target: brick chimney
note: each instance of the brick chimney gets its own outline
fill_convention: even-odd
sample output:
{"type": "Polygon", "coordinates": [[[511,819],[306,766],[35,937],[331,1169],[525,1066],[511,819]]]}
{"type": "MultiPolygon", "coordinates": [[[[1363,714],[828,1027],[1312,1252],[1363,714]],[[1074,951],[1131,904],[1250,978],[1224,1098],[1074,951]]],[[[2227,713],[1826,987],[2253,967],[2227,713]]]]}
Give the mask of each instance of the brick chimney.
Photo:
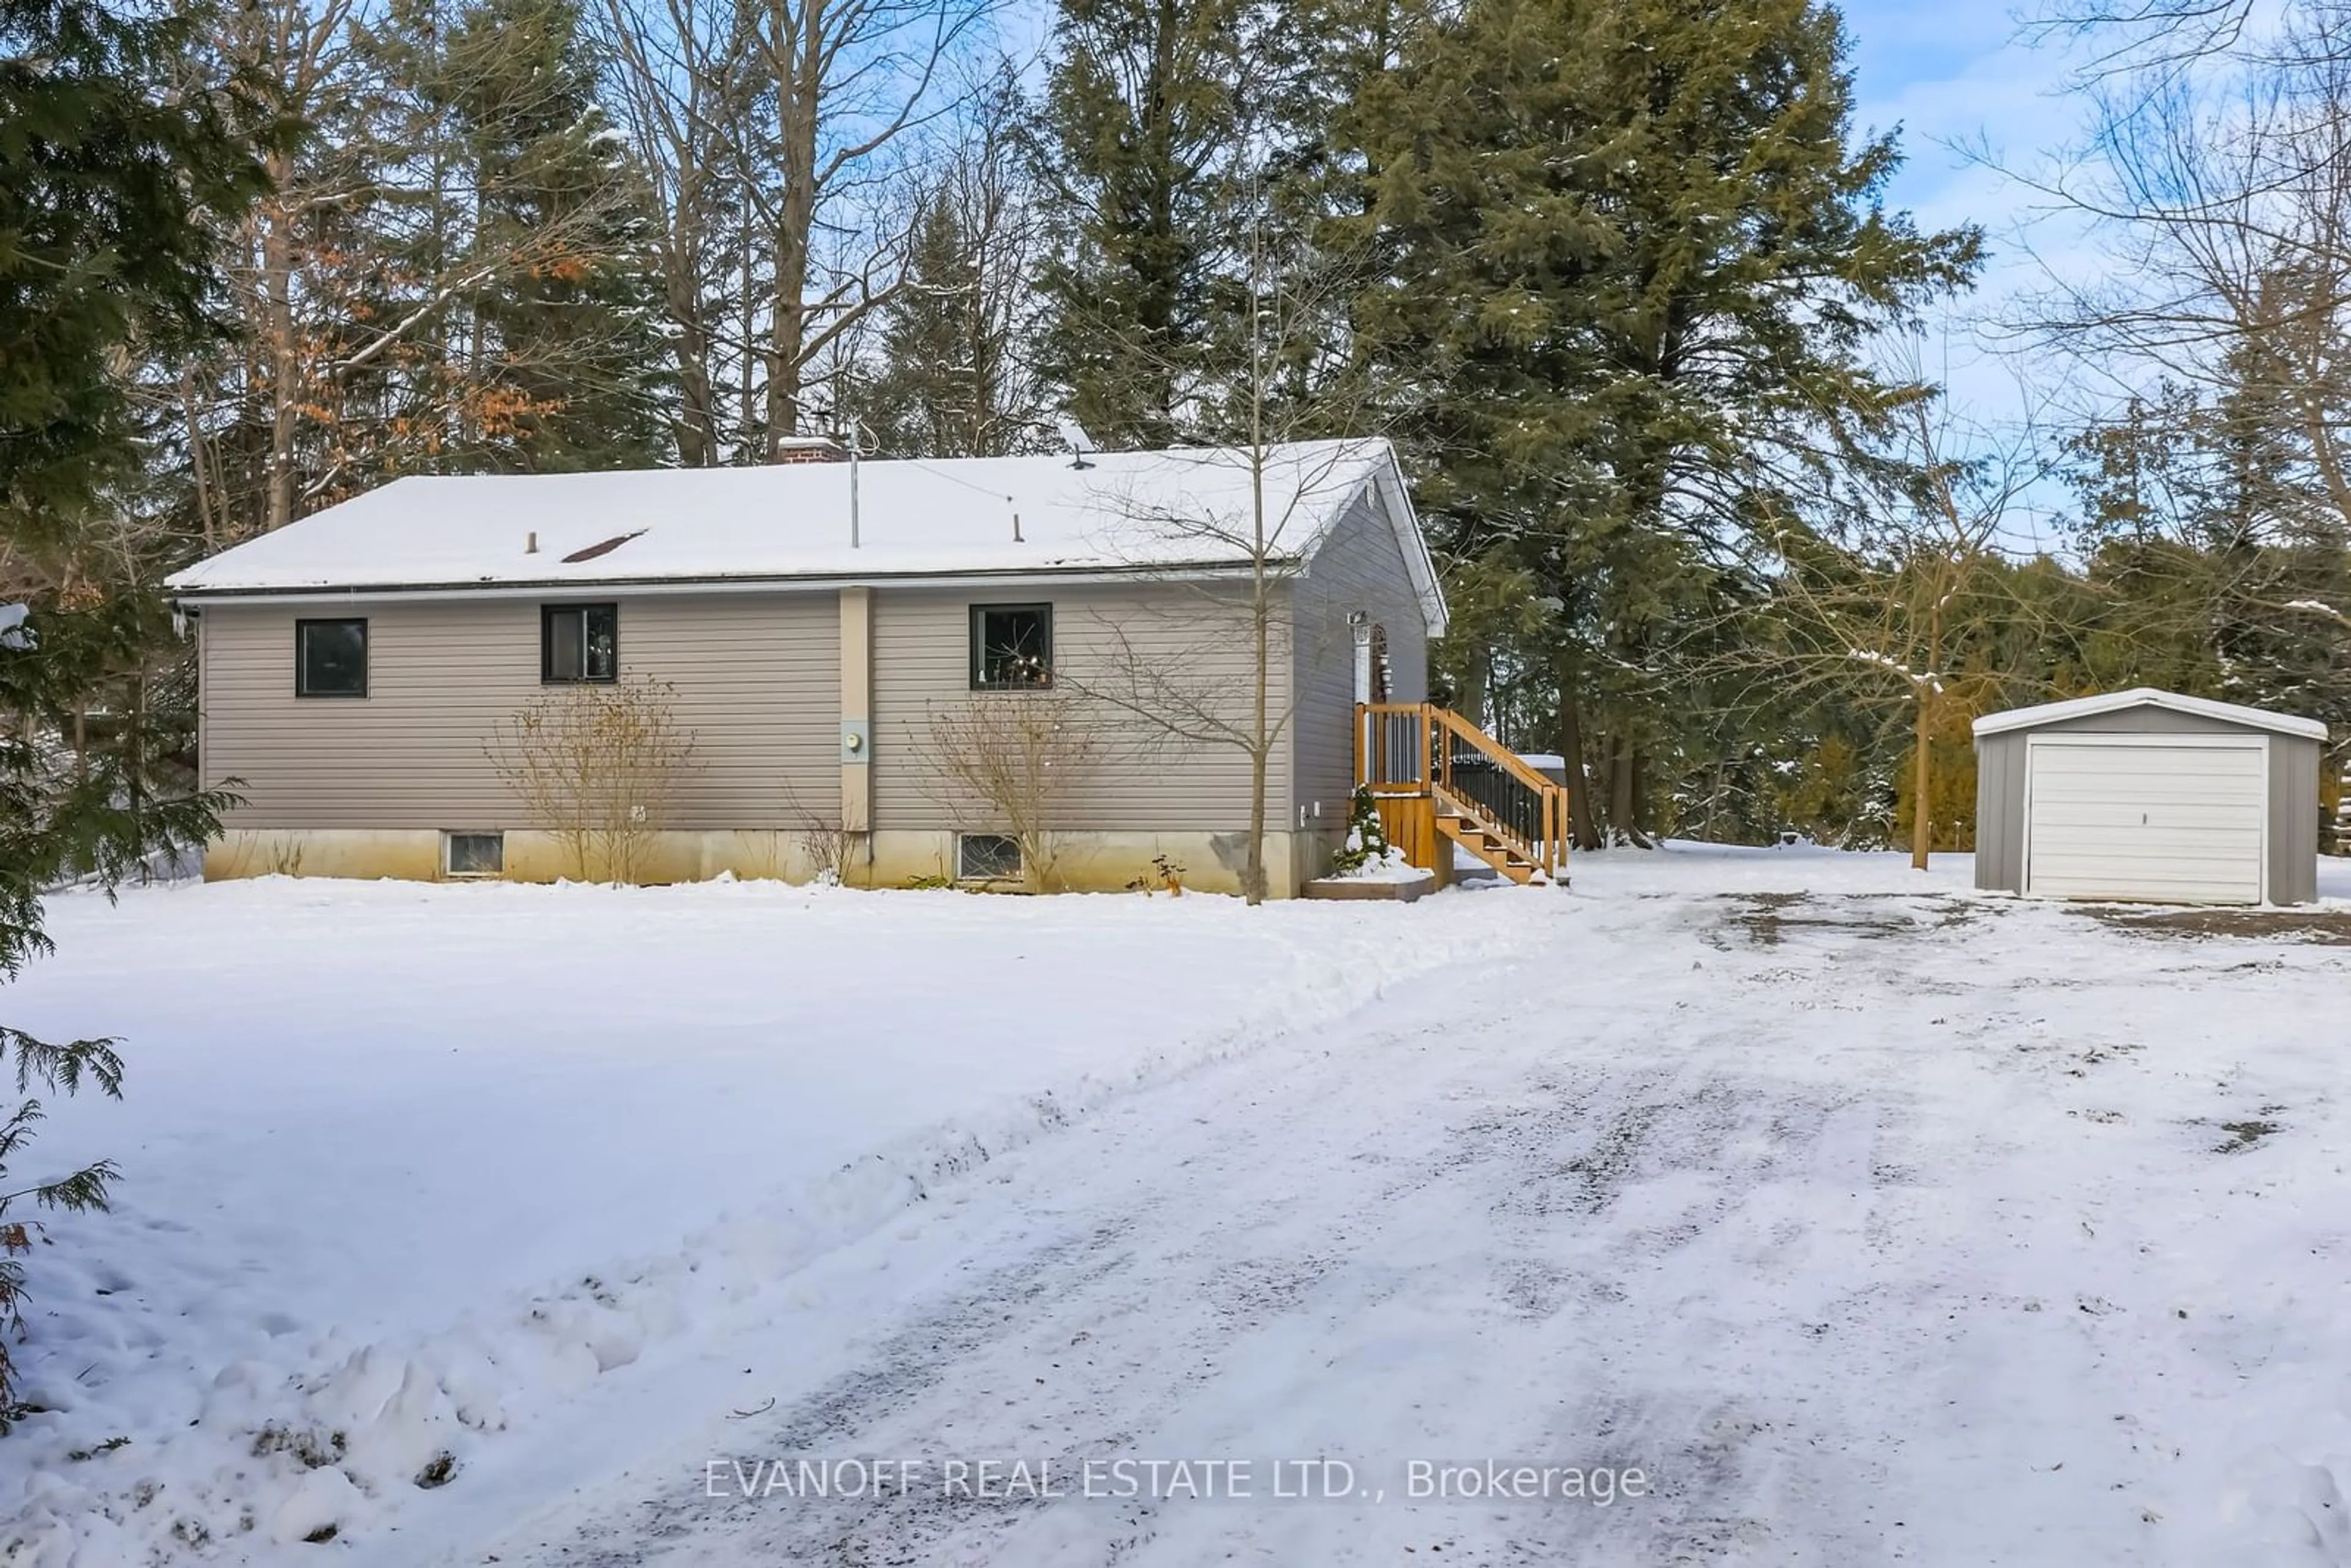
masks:
{"type": "Polygon", "coordinates": [[[776,441],[773,463],[779,464],[842,462],[849,455],[844,446],[835,438],[822,435],[810,436],[782,436],[776,441]]]}

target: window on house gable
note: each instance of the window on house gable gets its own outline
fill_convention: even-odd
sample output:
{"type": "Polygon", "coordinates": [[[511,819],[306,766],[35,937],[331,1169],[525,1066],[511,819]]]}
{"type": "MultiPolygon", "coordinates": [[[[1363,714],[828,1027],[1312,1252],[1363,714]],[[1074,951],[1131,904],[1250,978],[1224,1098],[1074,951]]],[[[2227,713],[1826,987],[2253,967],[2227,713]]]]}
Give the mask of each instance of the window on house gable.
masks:
{"type": "Polygon", "coordinates": [[[1039,689],[1052,685],[1051,607],[1044,604],[996,606],[977,604],[970,611],[970,683],[973,689],[1039,689]]]}
{"type": "Polygon", "coordinates": [[[611,683],[618,679],[617,605],[606,604],[545,605],[542,610],[542,683],[549,684],[611,683]]]}
{"type": "Polygon", "coordinates": [[[297,661],[297,695],[306,697],[364,697],[367,694],[368,622],[363,619],[299,620],[296,622],[297,661]]]}

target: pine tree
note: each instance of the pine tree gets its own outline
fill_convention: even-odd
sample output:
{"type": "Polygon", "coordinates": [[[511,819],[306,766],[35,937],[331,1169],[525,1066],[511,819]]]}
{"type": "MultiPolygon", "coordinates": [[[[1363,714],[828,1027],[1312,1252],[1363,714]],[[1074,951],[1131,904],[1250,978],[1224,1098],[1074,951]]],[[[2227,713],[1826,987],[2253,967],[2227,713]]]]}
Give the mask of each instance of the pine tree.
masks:
{"type": "MultiPolygon", "coordinates": [[[[8,616],[0,635],[0,978],[46,950],[40,899],[63,879],[88,876],[106,886],[211,835],[223,799],[174,787],[171,715],[182,711],[155,679],[167,633],[151,571],[157,544],[113,515],[137,492],[141,367],[170,375],[185,354],[217,333],[210,236],[263,186],[248,104],[228,81],[206,81],[188,61],[204,14],[0,0],[0,518],[5,521],[8,616]]],[[[104,1208],[114,1167],[106,1161],[20,1189],[8,1179],[42,1115],[38,1100],[26,1099],[0,1120],[0,1431],[14,1413],[8,1341],[20,1327],[29,1226],[7,1212],[16,1203],[73,1209],[104,1208]]],[[[119,1094],[122,1067],[110,1040],[53,1043],[0,1027],[0,1064],[13,1065],[20,1091],[72,1093],[86,1083],[119,1094]]]]}
{"type": "Polygon", "coordinates": [[[2167,383],[2158,395],[2130,401],[2113,419],[2078,434],[2068,444],[2084,515],[2077,538],[2095,594],[2087,610],[2085,643],[2098,685],[2155,685],[2336,722],[2351,722],[2351,538],[2325,469],[2336,436],[2310,427],[2313,411],[2340,408],[2345,393],[2328,383],[2345,356],[2328,311],[2312,306],[2312,280],[2280,268],[2265,275],[2241,331],[2206,373],[2209,392],[2167,383]]]}
{"type": "Polygon", "coordinates": [[[1201,434],[1198,401],[1210,388],[1215,340],[1234,331],[1234,302],[1217,287],[1236,271],[1237,213],[1248,122],[1246,9],[1232,0],[1064,0],[1056,26],[1040,136],[1039,172],[1054,244],[1038,283],[1046,306],[1042,368],[1065,395],[1067,411],[1093,441],[1109,449],[1182,444],[1201,434]]]}
{"type": "MultiPolygon", "coordinates": [[[[1798,474],[1819,474],[1889,406],[1889,391],[1866,363],[1871,336],[1971,276],[1979,248],[1972,231],[1924,236],[1877,203],[1898,156],[1889,137],[1855,144],[1844,32],[1833,9],[1796,0],[1473,0],[1458,10],[1422,5],[1407,22],[1399,67],[1370,81],[1342,130],[1368,182],[1368,227],[1388,249],[1388,280],[1362,299],[1358,322],[1379,354],[1425,387],[1405,430],[1426,460],[1423,503],[1454,553],[1499,555],[1534,573],[1559,603],[1557,683],[1561,749],[1593,757],[1607,823],[1637,836],[1677,752],[1716,753],[1719,741],[1678,735],[1695,707],[1662,653],[1675,627],[1758,592],[1736,570],[1756,519],[1798,474]]],[[[1575,790],[1586,841],[1595,833],[1588,789],[1575,790]]]]}
{"type": "Polygon", "coordinates": [[[458,348],[486,413],[506,410],[511,434],[491,463],[532,471],[654,465],[670,455],[665,413],[670,381],[647,249],[652,214],[643,179],[620,136],[596,104],[593,72],[573,0],[475,0],[457,24],[452,53],[468,67],[454,88],[459,135],[480,191],[477,247],[527,258],[471,301],[469,339],[458,348]]]}
{"type": "Polygon", "coordinates": [[[372,263],[346,303],[349,345],[338,390],[381,447],[374,465],[388,472],[570,469],[652,464],[665,453],[664,357],[645,260],[649,204],[624,147],[598,108],[578,9],[571,0],[394,0],[365,32],[362,59],[374,82],[368,137],[359,146],[380,165],[374,201],[349,250],[372,263]],[[392,287],[379,298],[363,292],[389,274],[392,287]]]}
{"type": "Polygon", "coordinates": [[[0,0],[0,508],[16,538],[29,525],[50,526],[88,506],[127,458],[133,418],[131,388],[120,362],[131,350],[165,359],[217,332],[210,237],[215,220],[240,210],[264,182],[245,122],[249,108],[225,83],[194,77],[181,63],[204,25],[201,8],[148,9],[72,0],[0,0]]]}

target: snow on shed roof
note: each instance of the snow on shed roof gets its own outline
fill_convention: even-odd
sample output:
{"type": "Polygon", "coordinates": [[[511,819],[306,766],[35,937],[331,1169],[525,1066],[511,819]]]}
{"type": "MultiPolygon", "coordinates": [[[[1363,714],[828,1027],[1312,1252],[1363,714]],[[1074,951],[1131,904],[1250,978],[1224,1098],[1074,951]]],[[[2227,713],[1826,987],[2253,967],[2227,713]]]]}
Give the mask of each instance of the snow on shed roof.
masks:
{"type": "Polygon", "coordinates": [[[2030,728],[2056,722],[2139,706],[2153,706],[2287,735],[2325,740],[2327,727],[2318,721],[2147,687],[2014,709],[1977,718],[1972,732],[1978,736],[2030,728]]]}
{"type": "MultiPolygon", "coordinates": [[[[1250,554],[1251,470],[1247,449],[1195,448],[1147,453],[1087,453],[1081,466],[1068,455],[931,461],[863,461],[855,465],[858,544],[852,546],[852,464],[791,463],[762,467],[402,478],[213,557],[168,580],[184,597],[810,579],[853,580],[985,574],[1212,570],[1246,565],[1250,554]]],[[[1367,485],[1380,486],[1434,630],[1445,618],[1433,569],[1388,442],[1370,439],[1277,444],[1264,450],[1267,528],[1277,558],[1304,559],[1367,485]]]]}

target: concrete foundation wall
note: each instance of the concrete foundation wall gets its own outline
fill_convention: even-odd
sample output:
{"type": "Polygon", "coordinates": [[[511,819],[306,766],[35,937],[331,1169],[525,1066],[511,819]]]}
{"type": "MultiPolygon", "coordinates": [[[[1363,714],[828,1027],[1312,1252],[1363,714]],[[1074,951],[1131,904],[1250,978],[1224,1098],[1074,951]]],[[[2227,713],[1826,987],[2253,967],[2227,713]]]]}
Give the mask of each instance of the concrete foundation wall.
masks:
{"type": "MultiPolygon", "coordinates": [[[[430,830],[231,829],[207,849],[204,873],[210,882],[275,874],[367,879],[446,880],[442,873],[442,834],[430,830]]],[[[1139,881],[1157,886],[1156,857],[1179,866],[1184,887],[1202,892],[1238,894],[1246,834],[1213,832],[1087,832],[1063,835],[1053,869],[1056,891],[1117,892],[1139,881]]],[[[808,883],[822,871],[824,849],[796,831],[667,831],[654,835],[637,881],[648,883],[688,882],[730,873],[739,878],[808,883]]],[[[897,830],[860,836],[852,841],[843,880],[856,886],[897,887],[954,875],[957,837],[952,831],[897,830]]],[[[505,834],[506,880],[541,883],[582,877],[571,851],[549,834],[510,831],[505,834]]],[[[1329,848],[1321,835],[1269,833],[1267,853],[1272,897],[1295,896],[1298,883],[1327,862],[1329,848]]]]}

